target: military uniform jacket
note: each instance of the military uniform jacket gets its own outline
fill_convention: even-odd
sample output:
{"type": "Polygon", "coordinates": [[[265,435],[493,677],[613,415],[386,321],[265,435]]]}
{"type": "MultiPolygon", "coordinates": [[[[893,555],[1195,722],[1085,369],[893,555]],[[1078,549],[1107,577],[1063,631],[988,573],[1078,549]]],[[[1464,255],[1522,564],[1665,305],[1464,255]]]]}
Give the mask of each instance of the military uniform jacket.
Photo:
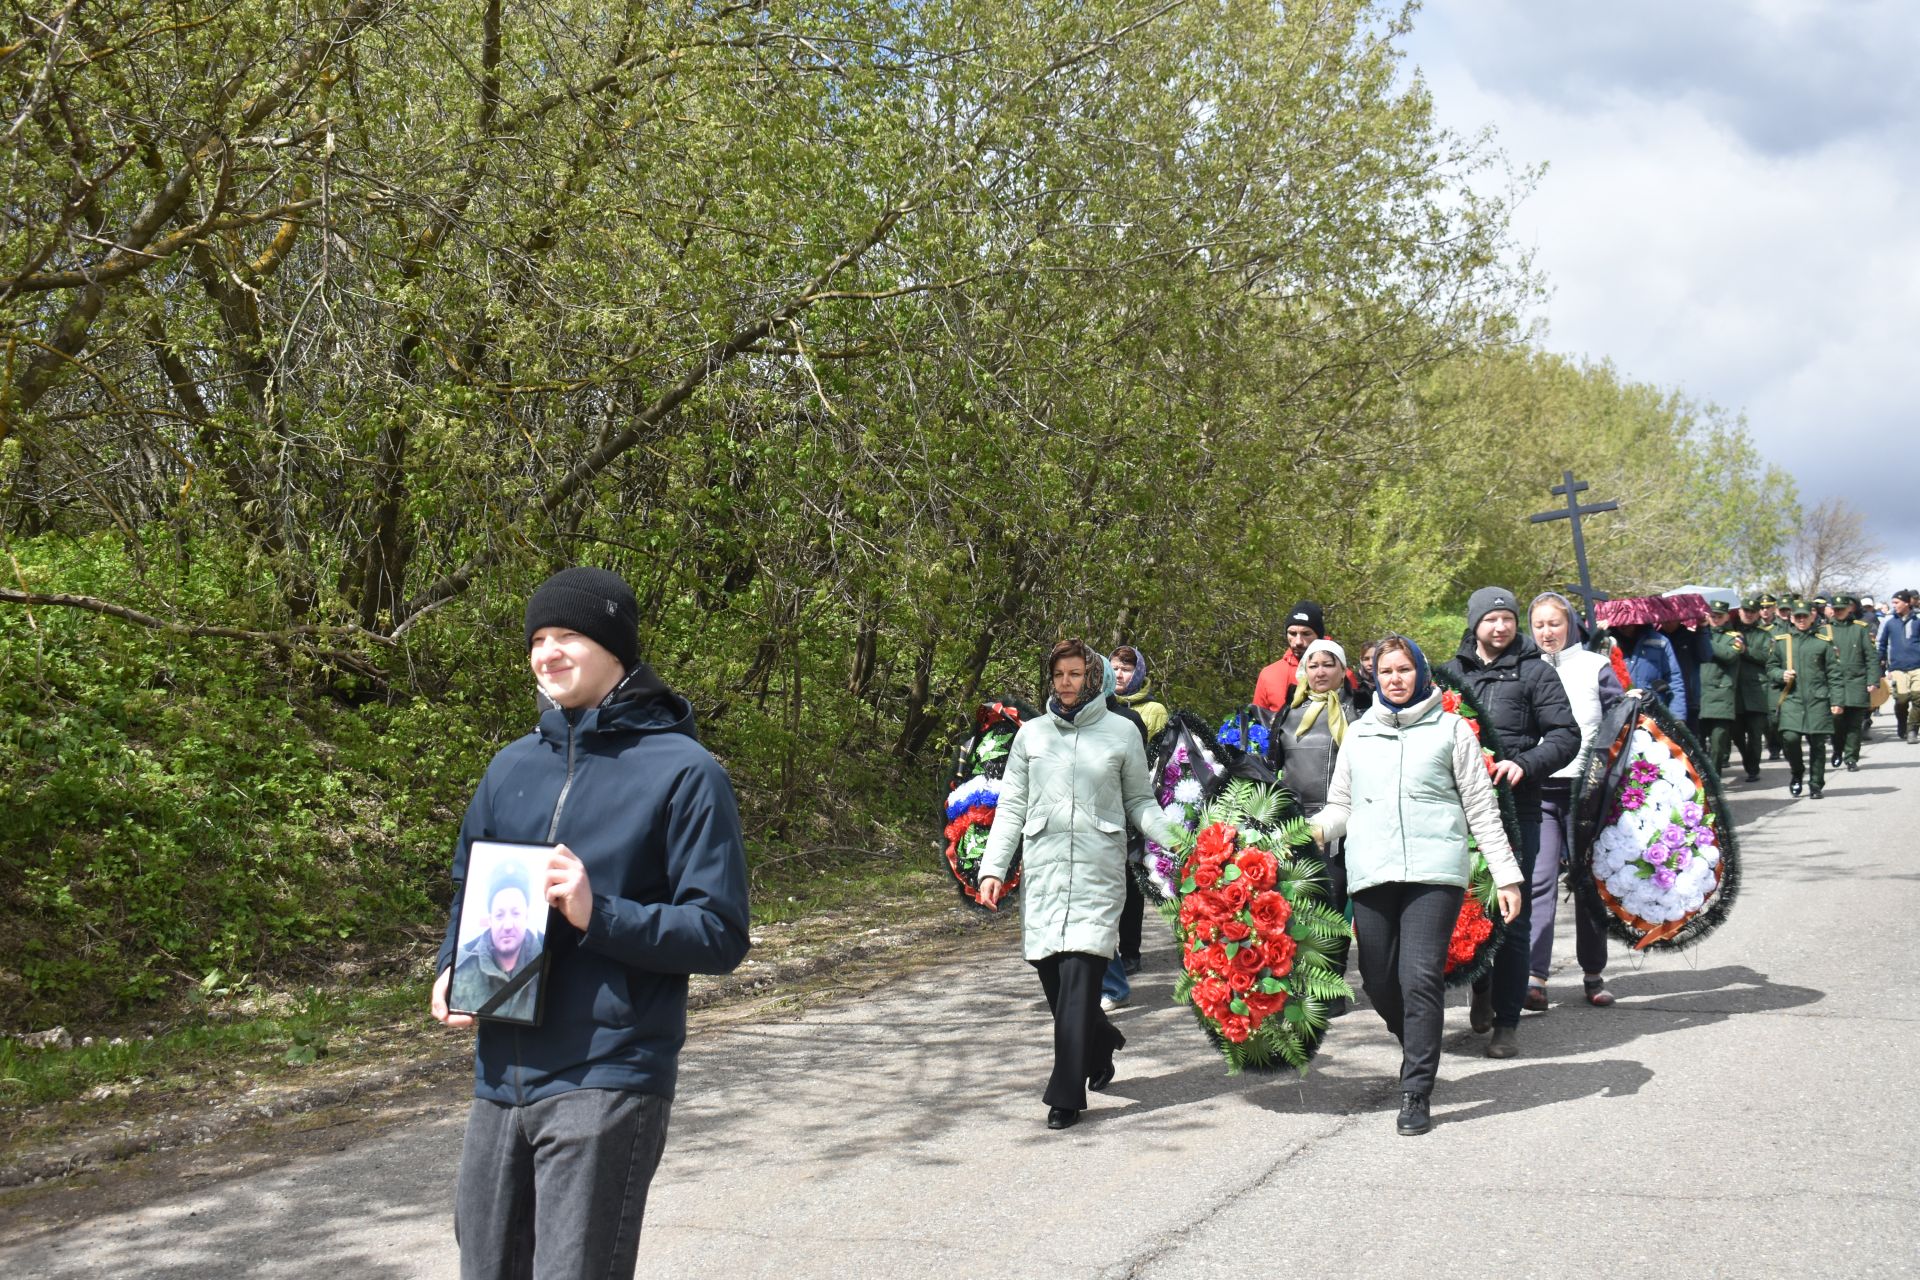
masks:
{"type": "Polygon", "coordinates": [[[1782,732],[1825,735],[1831,733],[1833,725],[1832,706],[1840,704],[1833,697],[1833,648],[1820,630],[1804,632],[1795,631],[1773,645],[1769,664],[1769,682],[1779,693],[1779,726],[1782,732]],[[1797,673],[1791,688],[1785,687],[1784,674],[1789,668],[1797,673]]]}
{"type": "Polygon", "coordinates": [[[1745,643],[1745,650],[1736,666],[1738,689],[1738,710],[1741,715],[1765,714],[1770,708],[1772,689],[1768,680],[1768,669],[1775,638],[1769,629],[1758,625],[1743,626],[1737,628],[1745,643]]]}
{"type": "Polygon", "coordinates": [[[1833,704],[1848,707],[1866,707],[1870,705],[1870,689],[1879,683],[1881,675],[1878,655],[1871,630],[1860,620],[1832,623],[1828,630],[1833,648],[1834,677],[1833,704]]]}
{"type": "Polygon", "coordinates": [[[1733,641],[1738,628],[1729,626],[1713,629],[1710,634],[1711,660],[1702,663],[1699,672],[1699,717],[1703,720],[1731,721],[1738,715],[1738,671],[1743,656],[1733,641]]]}

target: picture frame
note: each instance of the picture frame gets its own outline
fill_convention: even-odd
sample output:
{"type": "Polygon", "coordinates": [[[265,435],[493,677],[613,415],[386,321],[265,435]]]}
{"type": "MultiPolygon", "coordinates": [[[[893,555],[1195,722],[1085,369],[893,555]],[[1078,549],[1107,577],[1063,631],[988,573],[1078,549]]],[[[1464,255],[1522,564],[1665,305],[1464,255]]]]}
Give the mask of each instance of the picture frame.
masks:
{"type": "Polygon", "coordinates": [[[545,945],[550,909],[543,890],[547,857],[555,846],[481,840],[469,845],[466,877],[458,906],[457,942],[447,1000],[449,1011],[488,1020],[524,1026],[538,1026],[543,1010],[549,957],[545,945]]]}

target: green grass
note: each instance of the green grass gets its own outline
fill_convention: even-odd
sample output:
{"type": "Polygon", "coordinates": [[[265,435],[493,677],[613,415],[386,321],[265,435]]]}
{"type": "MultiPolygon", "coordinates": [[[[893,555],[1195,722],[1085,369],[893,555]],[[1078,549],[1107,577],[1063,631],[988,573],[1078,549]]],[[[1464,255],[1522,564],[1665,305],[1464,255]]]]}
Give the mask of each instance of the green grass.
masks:
{"type": "Polygon", "coordinates": [[[389,1026],[414,1014],[425,1019],[429,986],[423,981],[410,981],[379,989],[336,994],[310,988],[302,1002],[286,1013],[254,1017],[223,1018],[217,1011],[197,1013],[179,1026],[149,1038],[127,1038],[115,1045],[104,1035],[68,1049],[28,1049],[11,1040],[0,1041],[0,1110],[76,1101],[98,1087],[178,1077],[187,1078],[223,1068],[242,1068],[261,1073],[301,1071],[303,1066],[288,1060],[289,1052],[311,1045],[324,1059],[329,1043],[336,1045],[359,1030],[389,1026]]]}

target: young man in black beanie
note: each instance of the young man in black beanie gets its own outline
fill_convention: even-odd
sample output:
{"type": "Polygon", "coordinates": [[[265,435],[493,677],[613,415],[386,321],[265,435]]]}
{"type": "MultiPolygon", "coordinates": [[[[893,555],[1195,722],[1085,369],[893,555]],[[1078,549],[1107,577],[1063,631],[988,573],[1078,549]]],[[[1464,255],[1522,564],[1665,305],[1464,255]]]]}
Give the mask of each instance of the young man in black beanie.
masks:
{"type": "MultiPolygon", "coordinates": [[[[1315,639],[1327,638],[1323,607],[1313,600],[1301,600],[1294,605],[1285,619],[1286,652],[1279,660],[1264,667],[1258,675],[1252,700],[1254,706],[1273,713],[1284,713],[1292,701],[1299,680],[1298,669],[1307,648],[1315,639]]],[[[1363,688],[1355,671],[1349,670],[1347,677],[1349,692],[1358,710],[1366,710],[1371,704],[1371,692],[1363,688]]]]}
{"type": "MultiPolygon", "coordinates": [[[[456,1195],[455,1224],[463,1279],[633,1274],[648,1187],[663,1149],[686,1023],[688,974],[731,972],[749,947],[745,857],[734,797],[725,771],[697,742],[690,703],[667,688],[638,656],[636,599],[621,578],[602,570],[572,567],[548,578],[528,601],[524,629],[542,710],[537,729],[496,754],[470,804],[457,841],[453,870],[457,905],[473,841],[490,840],[553,846],[545,860],[532,862],[532,887],[549,905],[544,1007],[537,1027],[481,1020],[476,1040],[475,1084],[456,1195]]],[[[448,1011],[447,998],[457,936],[457,909],[440,953],[431,1012],[450,1028],[472,1026],[475,1019],[448,1011]]]]}

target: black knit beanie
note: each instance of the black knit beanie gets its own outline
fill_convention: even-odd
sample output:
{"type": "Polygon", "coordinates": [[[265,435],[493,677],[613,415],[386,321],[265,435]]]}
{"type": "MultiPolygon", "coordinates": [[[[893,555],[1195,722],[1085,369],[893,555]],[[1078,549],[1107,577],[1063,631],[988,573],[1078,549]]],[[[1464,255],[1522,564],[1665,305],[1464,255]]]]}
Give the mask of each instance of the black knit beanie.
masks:
{"type": "Polygon", "coordinates": [[[535,633],[544,627],[560,627],[589,637],[613,654],[627,670],[637,664],[637,599],[622,578],[608,571],[589,567],[572,567],[554,574],[538,587],[528,601],[525,614],[525,640],[530,651],[535,633]]]}
{"type": "Polygon", "coordinates": [[[1303,625],[1310,627],[1318,637],[1325,638],[1326,632],[1322,607],[1312,600],[1300,600],[1289,613],[1286,620],[1286,626],[1303,625]]]}

